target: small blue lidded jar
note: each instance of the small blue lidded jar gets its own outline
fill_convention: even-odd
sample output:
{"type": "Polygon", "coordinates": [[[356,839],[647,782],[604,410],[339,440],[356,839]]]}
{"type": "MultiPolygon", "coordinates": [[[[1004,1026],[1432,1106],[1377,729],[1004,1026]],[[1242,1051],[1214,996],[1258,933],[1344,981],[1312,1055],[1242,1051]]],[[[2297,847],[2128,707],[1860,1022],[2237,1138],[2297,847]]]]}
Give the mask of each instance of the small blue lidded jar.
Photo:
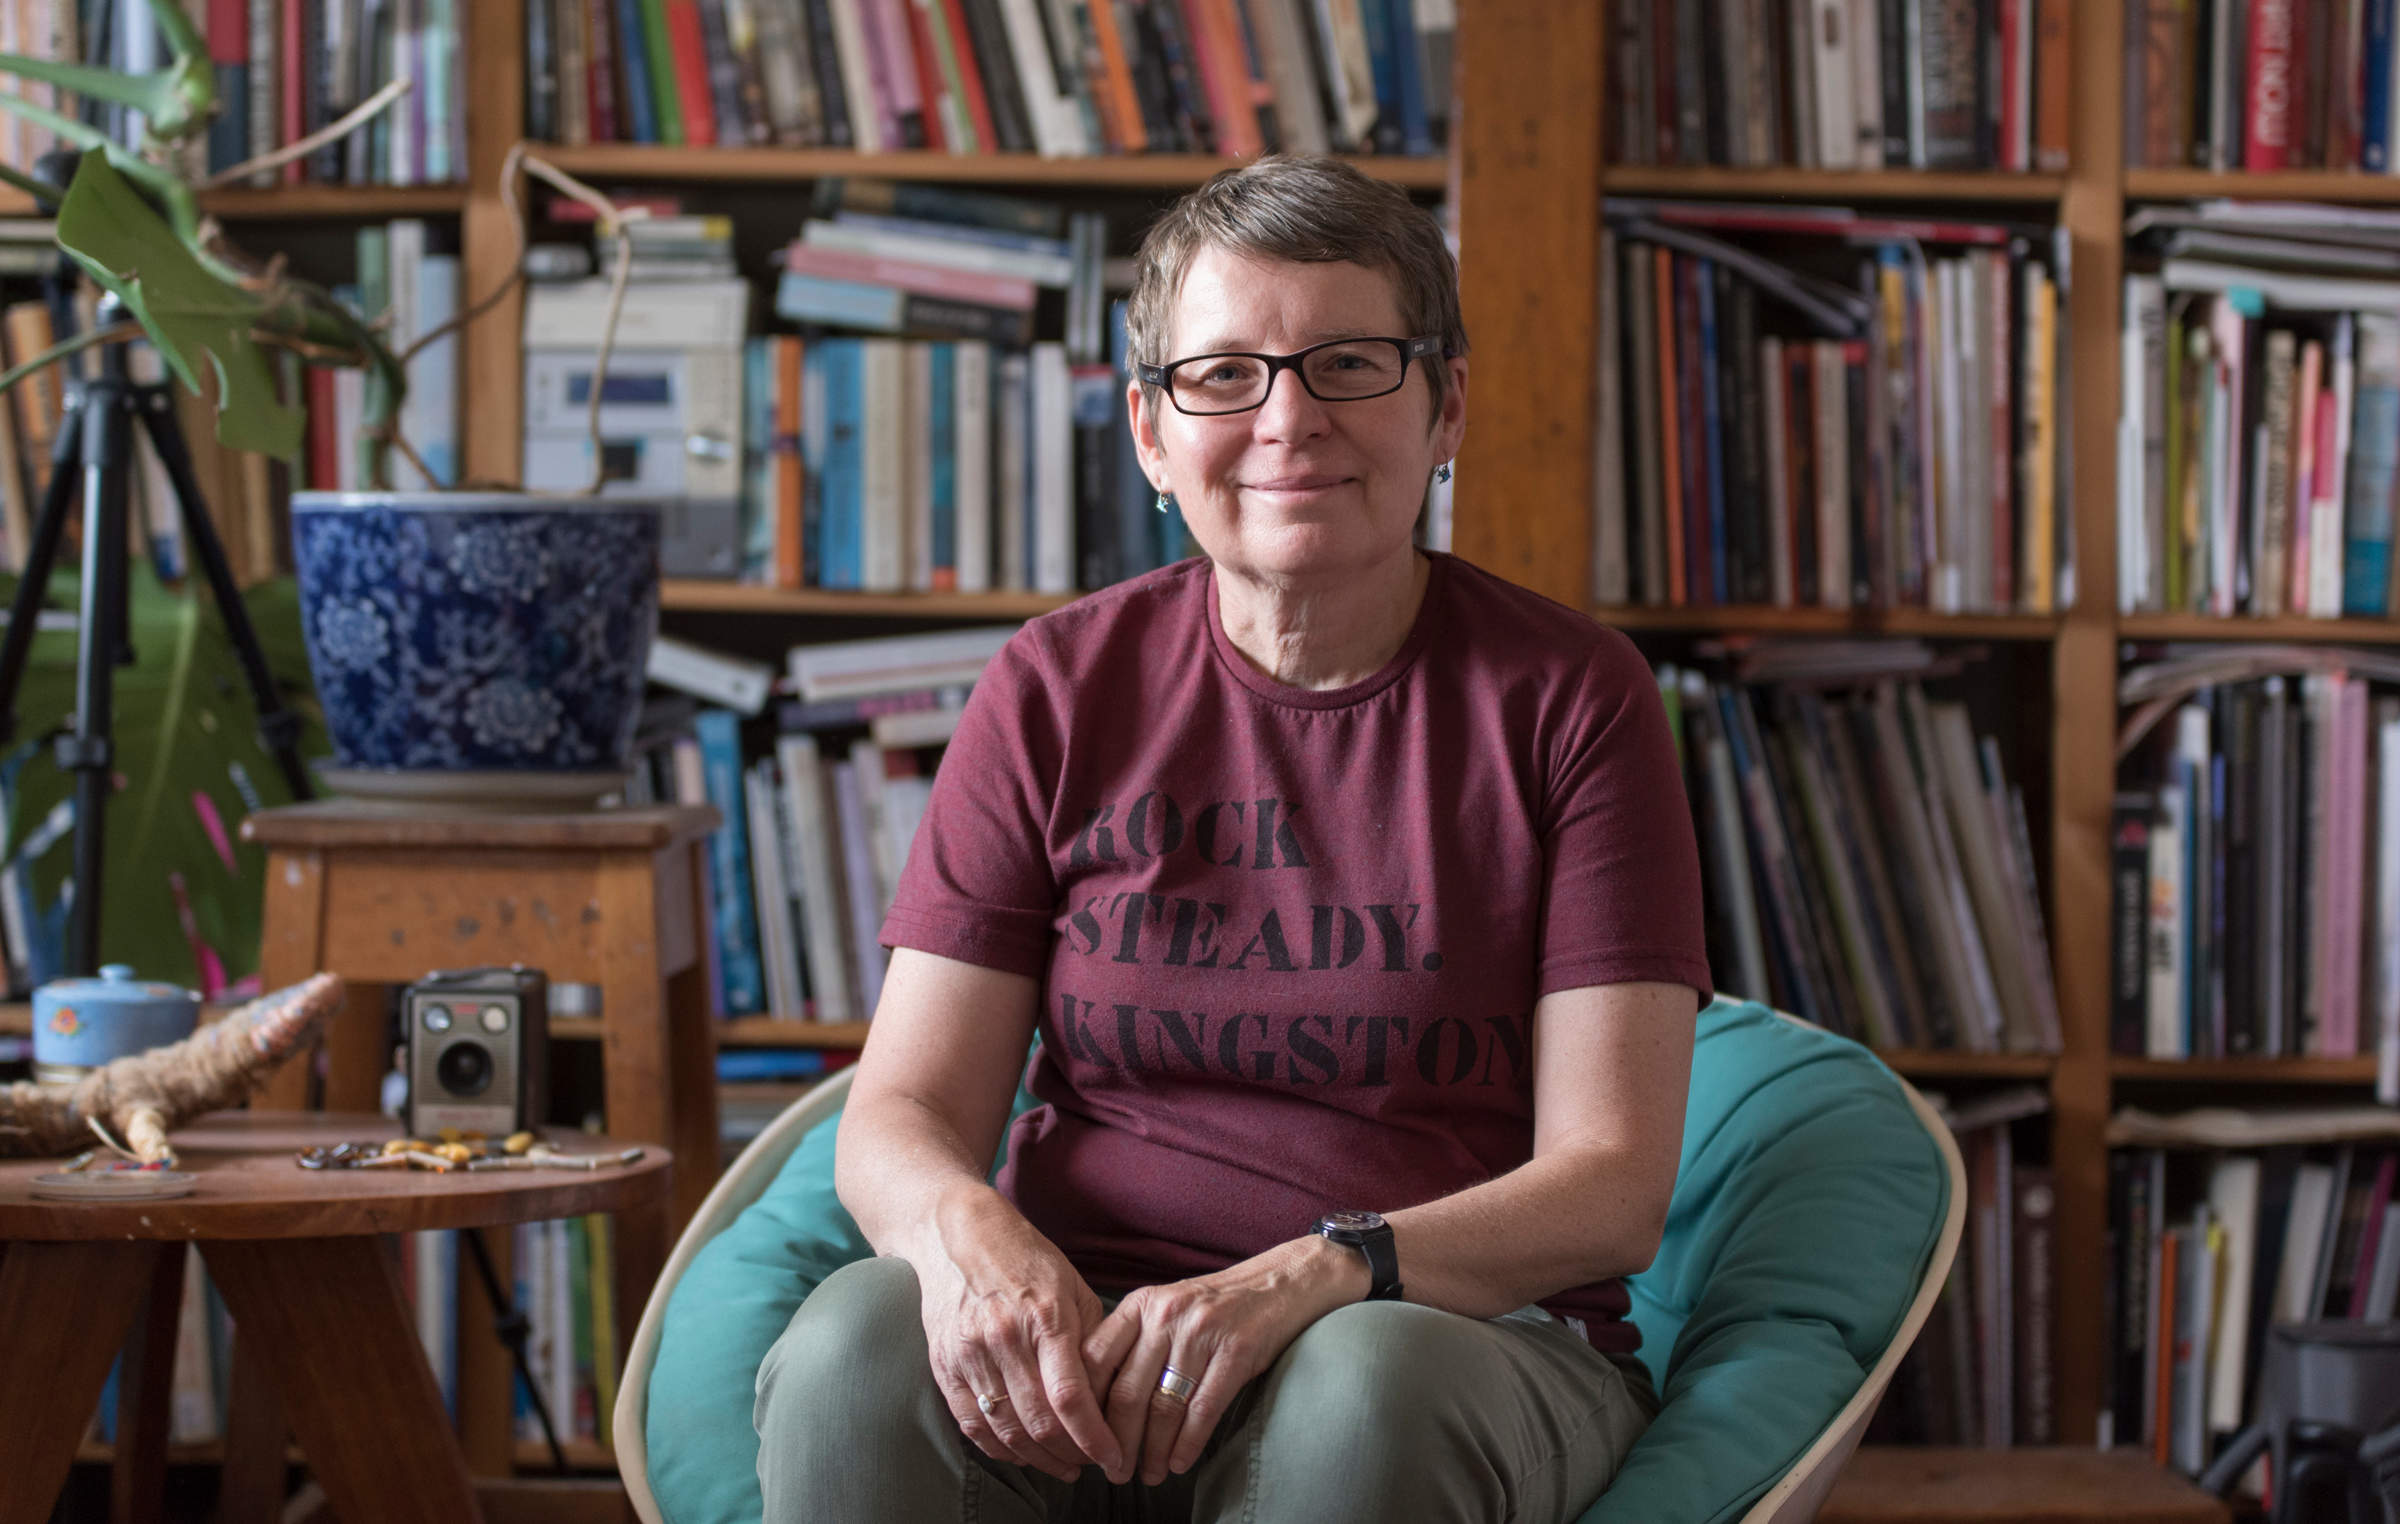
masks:
{"type": "Polygon", "coordinates": [[[56,979],[36,989],[33,996],[33,1070],[36,1081],[72,1083],[114,1059],[181,1041],[195,1031],[202,998],[193,992],[165,982],[139,980],[130,965],[105,965],[97,978],[56,979]]]}

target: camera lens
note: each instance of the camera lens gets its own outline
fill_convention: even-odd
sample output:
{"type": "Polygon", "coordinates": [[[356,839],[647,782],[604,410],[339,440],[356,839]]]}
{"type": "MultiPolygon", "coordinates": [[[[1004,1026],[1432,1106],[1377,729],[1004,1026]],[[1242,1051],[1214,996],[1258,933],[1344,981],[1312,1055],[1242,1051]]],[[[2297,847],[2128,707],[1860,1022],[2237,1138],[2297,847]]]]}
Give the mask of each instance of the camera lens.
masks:
{"type": "Polygon", "coordinates": [[[455,1095],[478,1095],[490,1084],[493,1073],[493,1060],[488,1050],[478,1043],[462,1042],[451,1045],[442,1052],[436,1064],[437,1075],[446,1090],[455,1095]]]}

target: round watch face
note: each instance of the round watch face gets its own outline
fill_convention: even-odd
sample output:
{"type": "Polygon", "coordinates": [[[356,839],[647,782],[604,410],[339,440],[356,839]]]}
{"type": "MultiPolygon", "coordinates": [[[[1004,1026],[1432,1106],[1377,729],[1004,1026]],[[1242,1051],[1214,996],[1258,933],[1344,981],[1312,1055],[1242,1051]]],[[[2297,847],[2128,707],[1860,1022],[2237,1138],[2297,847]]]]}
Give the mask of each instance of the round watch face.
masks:
{"type": "Polygon", "coordinates": [[[1386,1224],[1380,1214],[1370,1211],[1345,1210],[1326,1213],[1322,1220],[1324,1227],[1337,1232],[1366,1233],[1382,1229],[1386,1224]]]}

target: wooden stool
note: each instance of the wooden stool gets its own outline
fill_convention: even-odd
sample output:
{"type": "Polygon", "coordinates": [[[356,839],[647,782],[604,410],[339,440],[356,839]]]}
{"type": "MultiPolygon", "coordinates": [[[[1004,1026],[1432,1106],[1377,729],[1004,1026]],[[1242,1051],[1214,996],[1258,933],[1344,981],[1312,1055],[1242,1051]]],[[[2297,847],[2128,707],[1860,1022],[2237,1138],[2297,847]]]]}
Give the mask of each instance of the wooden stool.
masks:
{"type": "MultiPolygon", "coordinates": [[[[309,1094],[312,1063],[287,1063],[253,1104],[280,1109],[377,1110],[381,1080],[391,1066],[384,986],[413,982],[431,971],[515,962],[600,989],[605,1118],[611,1138],[664,1144],[678,1159],[671,1196],[655,1207],[617,1214],[617,1326],[628,1339],[675,1239],[712,1186],[718,1146],[715,1027],[709,985],[707,840],[720,818],[710,806],[673,806],[545,814],[409,811],[347,799],[260,810],[245,819],[242,834],[268,850],[261,961],[262,983],[272,990],[324,969],[350,982],[349,1006],[328,1025],[322,1095],[309,1094]]],[[[492,1364],[476,1383],[505,1418],[511,1375],[496,1340],[462,1340],[462,1410],[469,1367],[492,1364]]],[[[507,1470],[504,1423],[465,1423],[470,1460],[478,1473],[507,1470]],[[499,1436],[478,1442],[479,1427],[499,1436]]],[[[474,1277],[462,1276],[461,1329],[488,1307],[474,1277]]]]}
{"type": "Polygon", "coordinates": [[[2050,1447],[1995,1450],[1875,1446],[1861,1448],[1843,1471],[1818,1518],[1820,1524],[2099,1524],[2227,1524],[2233,1516],[2227,1504],[2137,1451],[2050,1447]]]}

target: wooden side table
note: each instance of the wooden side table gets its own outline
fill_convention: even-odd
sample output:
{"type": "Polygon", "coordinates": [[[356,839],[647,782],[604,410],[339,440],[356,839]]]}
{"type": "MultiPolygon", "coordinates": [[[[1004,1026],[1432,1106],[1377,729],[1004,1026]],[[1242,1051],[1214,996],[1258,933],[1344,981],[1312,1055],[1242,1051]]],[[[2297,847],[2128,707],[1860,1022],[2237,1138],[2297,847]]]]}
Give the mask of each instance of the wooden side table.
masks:
{"type": "MultiPolygon", "coordinates": [[[[551,980],[592,983],[602,989],[603,1103],[611,1137],[662,1144],[686,1162],[666,1200],[620,1216],[615,1249],[620,1328],[633,1329],[674,1240],[711,1188],[718,1141],[715,1027],[710,995],[707,841],[720,816],[706,805],[520,814],[394,808],[355,800],[328,800],[259,811],[246,818],[244,836],[268,849],[261,961],[264,987],[277,988],[325,969],[350,982],[350,1004],[328,1025],[323,1095],[309,1096],[311,1062],[287,1063],[257,1100],[263,1107],[374,1111],[389,1062],[385,986],[412,982],[430,971],[515,962],[542,969],[551,980]]],[[[462,1355],[462,1419],[477,1472],[505,1475],[514,1456],[505,1446],[506,1365],[492,1340],[473,1340],[462,1355]]],[[[462,1308],[484,1306],[478,1289],[462,1296],[462,1308]]]]}
{"type": "MultiPolygon", "coordinates": [[[[140,1315],[174,1300],[151,1291],[157,1277],[181,1278],[185,1243],[195,1241],[236,1322],[236,1382],[264,1380],[338,1515],[351,1524],[477,1524],[482,1506],[380,1234],[491,1226],[595,1212],[627,1213],[663,1199],[672,1159],[654,1147],[636,1164],[586,1171],[427,1172],[299,1169],[292,1154],[304,1146],[396,1135],[395,1124],[376,1114],[220,1112],[174,1134],[183,1169],[199,1177],[191,1195],[144,1202],[54,1202],[32,1196],[32,1178],[60,1169],[58,1159],[0,1161],[0,1339],[13,1379],[0,1384],[0,1524],[41,1524],[47,1517],[120,1343],[140,1315]]],[[[223,1518],[271,1519],[281,1505],[282,1428],[270,1432],[272,1468],[228,1485],[223,1518]]],[[[135,1364],[173,1350],[172,1315],[162,1329],[144,1329],[131,1349],[135,1364]]],[[[558,1134],[569,1151],[614,1151],[617,1141],[558,1134]]],[[[119,1500],[136,1517],[155,1517],[161,1501],[155,1492],[119,1500]]],[[[164,1404],[140,1428],[163,1450],[164,1404]]]]}

